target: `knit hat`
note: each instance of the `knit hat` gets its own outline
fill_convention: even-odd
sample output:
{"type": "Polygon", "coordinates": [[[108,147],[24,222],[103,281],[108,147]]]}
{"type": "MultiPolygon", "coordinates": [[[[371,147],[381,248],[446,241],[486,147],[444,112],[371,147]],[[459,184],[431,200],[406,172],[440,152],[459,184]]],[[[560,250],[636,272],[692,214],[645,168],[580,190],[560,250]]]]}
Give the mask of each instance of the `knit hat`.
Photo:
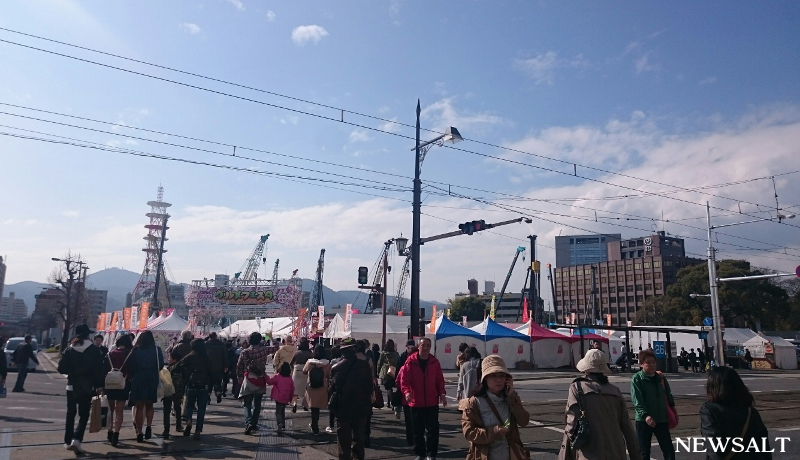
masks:
{"type": "Polygon", "coordinates": [[[498,355],[490,355],[485,357],[482,361],[481,367],[482,383],[488,375],[496,373],[503,373],[511,377],[513,377],[508,370],[504,361],[503,358],[498,355]]]}
{"type": "Polygon", "coordinates": [[[605,354],[603,351],[596,349],[591,349],[586,353],[585,357],[578,362],[576,366],[578,371],[586,373],[601,373],[607,375],[612,373],[607,364],[607,359],[605,354]]]}

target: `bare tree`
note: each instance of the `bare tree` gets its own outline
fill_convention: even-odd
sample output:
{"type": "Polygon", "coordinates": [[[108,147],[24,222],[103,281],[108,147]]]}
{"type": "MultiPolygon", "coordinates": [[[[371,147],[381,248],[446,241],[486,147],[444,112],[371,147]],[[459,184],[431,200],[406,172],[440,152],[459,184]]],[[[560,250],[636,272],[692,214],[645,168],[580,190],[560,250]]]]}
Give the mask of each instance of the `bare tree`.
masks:
{"type": "Polygon", "coordinates": [[[60,350],[65,350],[72,330],[81,321],[85,322],[88,317],[88,295],[85,288],[86,266],[80,255],[74,255],[69,252],[61,259],[52,260],[63,263],[53,270],[48,280],[58,293],[54,295],[54,314],[61,319],[63,324],[60,350]]]}

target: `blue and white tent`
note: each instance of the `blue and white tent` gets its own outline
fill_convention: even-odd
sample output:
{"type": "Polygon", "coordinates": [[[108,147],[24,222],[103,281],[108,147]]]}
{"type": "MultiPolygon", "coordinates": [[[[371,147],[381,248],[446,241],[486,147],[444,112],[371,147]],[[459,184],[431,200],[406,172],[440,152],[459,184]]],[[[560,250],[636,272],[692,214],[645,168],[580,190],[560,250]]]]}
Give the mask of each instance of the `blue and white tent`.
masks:
{"type": "Polygon", "coordinates": [[[475,347],[483,353],[484,347],[483,337],[478,333],[455,323],[442,315],[436,319],[433,348],[432,352],[435,354],[443,369],[456,369],[456,358],[458,354],[458,347],[462,342],[475,347]]]}
{"type": "Polygon", "coordinates": [[[509,369],[514,368],[516,363],[520,361],[532,362],[530,337],[526,335],[501,325],[487,317],[483,322],[469,329],[480,334],[484,341],[484,356],[489,355],[498,355],[502,357],[509,369]]]}

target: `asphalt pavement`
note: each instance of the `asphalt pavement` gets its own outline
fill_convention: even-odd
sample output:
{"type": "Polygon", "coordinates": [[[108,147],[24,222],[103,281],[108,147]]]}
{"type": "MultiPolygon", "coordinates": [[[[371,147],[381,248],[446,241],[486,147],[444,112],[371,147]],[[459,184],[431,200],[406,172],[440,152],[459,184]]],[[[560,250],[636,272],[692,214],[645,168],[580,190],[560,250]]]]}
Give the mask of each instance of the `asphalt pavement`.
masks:
{"type": "MultiPolygon", "coordinates": [[[[322,460],[337,458],[335,434],[313,435],[308,427],[311,413],[300,410],[296,413],[287,413],[287,433],[280,437],[275,434],[274,406],[270,401],[263,409],[260,431],[249,437],[243,433],[242,410],[238,402],[229,397],[220,404],[211,404],[208,408],[203,439],[197,441],[173,434],[172,439],[165,441],[158,436],[145,443],[136,443],[130,413],[127,409],[119,446],[113,449],[105,440],[106,432],[87,434],[83,444],[89,458],[208,459],[247,459],[270,460],[295,459],[322,460]]],[[[43,359],[39,371],[28,376],[25,393],[9,393],[7,398],[0,400],[0,459],[46,460],[75,458],[75,454],[64,449],[62,442],[65,413],[65,378],[57,373],[49,360],[43,359]]],[[[532,424],[521,429],[523,443],[530,449],[534,459],[555,459],[563,436],[564,407],[569,384],[578,374],[574,372],[515,372],[515,386],[531,416],[532,424]]],[[[758,408],[770,431],[770,437],[790,437],[784,453],[773,453],[774,459],[799,459],[800,453],[800,372],[742,372],[743,378],[756,398],[758,408]]],[[[698,409],[704,400],[705,374],[682,373],[668,376],[677,404],[681,424],[672,432],[673,438],[699,435],[698,409]]],[[[402,420],[397,420],[389,409],[375,410],[372,422],[372,446],[366,451],[369,459],[414,458],[411,449],[406,445],[402,420]]],[[[468,445],[461,432],[460,415],[456,408],[455,383],[448,383],[449,405],[440,411],[440,458],[465,458],[468,445]]],[[[610,378],[628,399],[630,374],[615,374],[610,378]]],[[[156,435],[162,431],[162,412],[157,404],[153,430],[156,435]]],[[[701,459],[704,453],[680,453],[678,458],[701,459]]],[[[662,459],[659,449],[654,445],[652,459],[662,459]]],[[[17,374],[9,373],[8,384],[12,386],[17,374]]],[[[447,382],[454,382],[455,373],[446,373],[447,382]]],[[[327,421],[327,412],[322,412],[321,423],[327,421]]]]}

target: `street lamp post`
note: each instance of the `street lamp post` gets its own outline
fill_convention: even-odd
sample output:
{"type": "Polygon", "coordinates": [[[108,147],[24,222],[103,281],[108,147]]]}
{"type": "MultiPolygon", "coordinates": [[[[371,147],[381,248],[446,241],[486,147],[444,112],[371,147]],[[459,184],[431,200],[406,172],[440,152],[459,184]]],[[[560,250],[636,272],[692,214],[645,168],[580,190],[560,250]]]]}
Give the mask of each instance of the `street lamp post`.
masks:
{"type": "MultiPolygon", "coordinates": [[[[718,286],[719,280],[716,273],[715,252],[712,241],[712,230],[714,229],[750,223],[776,220],[780,223],[785,219],[792,219],[796,215],[785,215],[778,213],[776,219],[770,218],[755,219],[748,221],[713,226],[711,222],[710,207],[709,202],[707,202],[707,224],[708,230],[707,234],[708,242],[708,247],[707,251],[709,282],[712,313],[714,334],[716,345],[714,349],[715,360],[718,366],[725,366],[721,322],[721,311],[719,303],[718,286]]],[[[700,296],[695,293],[692,297],[700,296]]]]}
{"type": "Polygon", "coordinates": [[[416,122],[415,171],[413,186],[413,203],[412,207],[413,221],[411,248],[412,267],[411,272],[411,312],[410,319],[411,325],[410,338],[420,334],[419,321],[420,281],[420,259],[421,231],[420,227],[421,205],[421,181],[420,177],[421,165],[429,148],[435,144],[441,145],[446,141],[458,142],[463,139],[457,129],[452,127],[448,128],[446,133],[424,143],[420,144],[420,117],[421,109],[419,99],[416,109],[416,122]]]}

